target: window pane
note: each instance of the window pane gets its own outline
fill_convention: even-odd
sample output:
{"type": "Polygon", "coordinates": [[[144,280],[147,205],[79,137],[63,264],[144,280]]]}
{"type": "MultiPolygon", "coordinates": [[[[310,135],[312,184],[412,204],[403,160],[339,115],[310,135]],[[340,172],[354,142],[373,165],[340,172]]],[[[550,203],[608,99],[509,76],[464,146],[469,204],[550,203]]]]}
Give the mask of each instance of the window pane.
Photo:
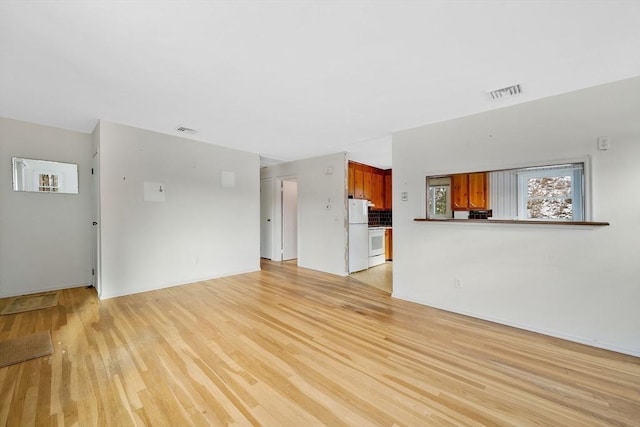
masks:
{"type": "Polygon", "coordinates": [[[447,191],[448,187],[437,187],[434,189],[435,207],[435,215],[446,215],[447,211],[447,191]]]}
{"type": "Polygon", "coordinates": [[[39,174],[39,192],[58,192],[59,188],[58,181],[58,176],[54,174],[39,174]]]}
{"type": "Polygon", "coordinates": [[[527,217],[531,219],[544,219],[567,220],[573,219],[572,186],[572,175],[565,175],[563,176],[546,176],[528,178],[527,183],[527,217]]]}
{"type": "Polygon", "coordinates": [[[435,196],[434,187],[430,187],[429,189],[428,204],[428,212],[433,215],[434,211],[434,200],[435,196]]]}
{"type": "Polygon", "coordinates": [[[527,203],[527,208],[528,218],[533,219],[564,219],[569,220],[573,219],[573,206],[572,199],[568,198],[546,199],[541,198],[539,199],[529,199],[527,203]]]}
{"type": "Polygon", "coordinates": [[[529,178],[527,187],[528,197],[552,198],[557,197],[571,197],[571,176],[555,176],[553,177],[549,177],[529,178]]]}
{"type": "Polygon", "coordinates": [[[449,187],[447,186],[431,186],[429,190],[430,190],[429,205],[429,211],[432,215],[441,216],[446,216],[448,211],[447,194],[449,187]]]}

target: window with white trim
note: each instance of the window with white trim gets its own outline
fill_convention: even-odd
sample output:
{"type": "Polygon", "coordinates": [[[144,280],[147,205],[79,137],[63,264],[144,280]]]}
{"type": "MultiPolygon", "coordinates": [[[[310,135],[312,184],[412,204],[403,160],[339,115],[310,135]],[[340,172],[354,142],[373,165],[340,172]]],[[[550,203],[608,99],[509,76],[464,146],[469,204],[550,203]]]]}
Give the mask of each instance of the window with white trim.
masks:
{"type": "Polygon", "coordinates": [[[59,192],[59,182],[57,174],[41,173],[39,176],[39,183],[38,192],[59,192]]]}
{"type": "Polygon", "coordinates": [[[552,166],[525,168],[517,170],[518,192],[518,219],[523,220],[583,221],[585,216],[584,210],[584,163],[573,163],[552,166]]]}
{"type": "Polygon", "coordinates": [[[451,208],[451,177],[436,177],[427,179],[427,187],[428,191],[427,198],[427,217],[434,219],[449,219],[452,217],[451,208]]]}

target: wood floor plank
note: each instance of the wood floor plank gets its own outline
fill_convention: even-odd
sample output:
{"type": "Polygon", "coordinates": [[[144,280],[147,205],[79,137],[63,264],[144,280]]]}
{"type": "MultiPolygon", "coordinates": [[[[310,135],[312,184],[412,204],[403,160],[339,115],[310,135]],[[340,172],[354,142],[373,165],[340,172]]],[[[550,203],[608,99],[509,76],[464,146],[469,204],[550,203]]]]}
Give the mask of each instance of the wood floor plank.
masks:
{"type": "MultiPolygon", "coordinates": [[[[262,262],[262,271],[102,301],[98,300],[93,289],[77,288],[61,291],[58,307],[0,317],[0,339],[8,339],[50,329],[55,354],[0,369],[0,425],[196,425],[314,425],[348,426],[407,425],[450,426],[494,425],[640,426],[640,359],[393,299],[387,293],[347,278],[297,268],[293,263],[262,262]]],[[[0,300],[1,309],[9,300],[0,300]]]]}

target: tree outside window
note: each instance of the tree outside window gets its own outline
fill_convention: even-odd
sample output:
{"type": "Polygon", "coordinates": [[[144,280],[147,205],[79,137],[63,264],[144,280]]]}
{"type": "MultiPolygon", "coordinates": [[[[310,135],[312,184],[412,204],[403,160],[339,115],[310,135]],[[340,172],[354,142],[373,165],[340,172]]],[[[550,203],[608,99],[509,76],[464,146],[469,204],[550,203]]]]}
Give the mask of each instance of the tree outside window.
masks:
{"type": "Polygon", "coordinates": [[[519,193],[519,219],[540,220],[555,220],[582,221],[584,217],[583,208],[583,164],[571,164],[547,167],[531,168],[518,171],[519,193]]]}
{"type": "Polygon", "coordinates": [[[427,217],[434,219],[451,219],[451,177],[434,177],[427,179],[427,217]]]}

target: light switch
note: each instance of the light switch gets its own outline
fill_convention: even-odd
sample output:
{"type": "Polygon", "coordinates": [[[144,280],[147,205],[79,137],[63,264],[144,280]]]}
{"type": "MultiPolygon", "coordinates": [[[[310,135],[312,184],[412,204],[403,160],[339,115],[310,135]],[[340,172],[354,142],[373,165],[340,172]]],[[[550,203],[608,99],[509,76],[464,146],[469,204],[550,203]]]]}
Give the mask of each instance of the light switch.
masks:
{"type": "Polygon", "coordinates": [[[611,147],[611,138],[607,136],[603,136],[598,138],[598,150],[609,150],[611,147]]]}
{"type": "Polygon", "coordinates": [[[408,192],[402,192],[401,195],[401,200],[404,201],[408,201],[408,192]]]}

